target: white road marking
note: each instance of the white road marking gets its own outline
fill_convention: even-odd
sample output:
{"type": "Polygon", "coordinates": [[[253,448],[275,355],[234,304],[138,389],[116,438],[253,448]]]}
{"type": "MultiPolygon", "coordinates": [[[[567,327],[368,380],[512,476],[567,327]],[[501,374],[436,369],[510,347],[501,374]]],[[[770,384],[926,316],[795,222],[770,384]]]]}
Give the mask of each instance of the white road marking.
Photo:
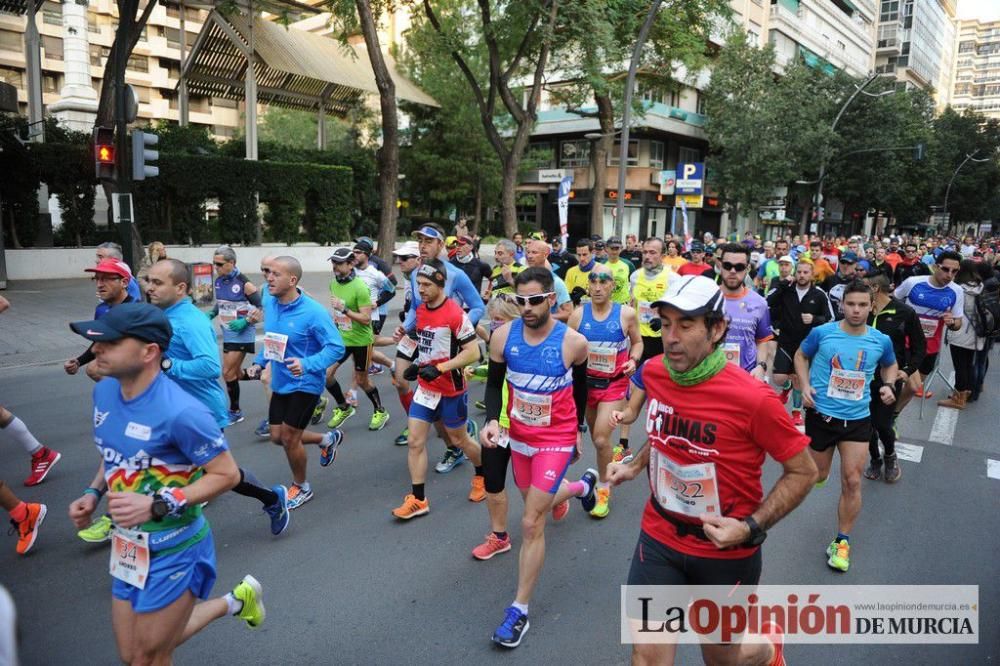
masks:
{"type": "Polygon", "coordinates": [[[917,463],[921,462],[924,447],[918,445],[908,444],[897,441],[895,445],[896,452],[899,459],[917,463]]]}
{"type": "MultiPolygon", "coordinates": [[[[938,407],[929,437],[929,440],[949,446],[953,444],[954,435],[957,425],[959,410],[938,407]]],[[[950,372],[948,382],[954,386],[954,372],[950,372]]]]}
{"type": "Polygon", "coordinates": [[[1000,461],[991,459],[987,459],[987,477],[995,479],[1000,480],[1000,461]]]}

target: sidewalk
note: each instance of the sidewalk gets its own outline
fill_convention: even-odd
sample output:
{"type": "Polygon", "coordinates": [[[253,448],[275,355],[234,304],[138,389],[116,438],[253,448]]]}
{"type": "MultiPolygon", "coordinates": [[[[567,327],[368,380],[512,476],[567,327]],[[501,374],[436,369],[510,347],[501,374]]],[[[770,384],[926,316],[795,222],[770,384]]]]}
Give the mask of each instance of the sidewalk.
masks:
{"type": "MultiPolygon", "coordinates": [[[[95,294],[95,283],[87,278],[80,279],[38,280],[9,282],[7,290],[0,292],[11,304],[10,309],[0,316],[0,370],[22,366],[59,364],[82,353],[86,347],[86,342],[69,329],[68,322],[92,319],[98,301],[95,294]]],[[[326,306],[328,300],[328,285],[331,273],[306,273],[301,283],[303,288],[326,306]]],[[[402,289],[390,304],[391,316],[402,307],[402,289]]],[[[257,274],[248,274],[255,284],[262,283],[262,277],[257,274]]]]}

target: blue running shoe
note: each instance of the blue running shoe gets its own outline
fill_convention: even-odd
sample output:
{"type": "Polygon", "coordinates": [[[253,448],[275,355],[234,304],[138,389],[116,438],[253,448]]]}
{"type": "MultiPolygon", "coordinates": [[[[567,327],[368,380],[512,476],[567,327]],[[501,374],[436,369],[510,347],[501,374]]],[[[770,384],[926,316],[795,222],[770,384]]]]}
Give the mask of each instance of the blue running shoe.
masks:
{"type": "Polygon", "coordinates": [[[257,427],[254,432],[258,437],[265,438],[270,438],[270,427],[269,420],[266,418],[264,418],[257,427]]]}
{"type": "Polygon", "coordinates": [[[287,509],[293,510],[299,507],[313,498],[314,494],[311,488],[305,489],[297,484],[293,483],[287,494],[287,509]]]}
{"type": "Polygon", "coordinates": [[[320,460],[321,466],[325,467],[333,463],[336,457],[337,451],[343,439],[343,433],[339,430],[332,430],[324,435],[324,442],[320,448],[321,455],[320,460]]]}
{"type": "Polygon", "coordinates": [[[451,472],[457,466],[465,461],[466,457],[463,451],[457,448],[446,448],[445,454],[440,462],[435,467],[435,471],[442,474],[451,472]]]}
{"type": "Polygon", "coordinates": [[[290,523],[290,514],[288,507],[287,488],[283,485],[279,484],[272,487],[271,490],[278,496],[278,500],[275,504],[262,508],[270,516],[272,534],[276,536],[284,532],[288,527],[290,523]]]}
{"type": "Polygon", "coordinates": [[[227,427],[232,426],[245,420],[245,416],[241,410],[231,410],[228,412],[229,422],[227,427]]]}
{"type": "Polygon", "coordinates": [[[589,468],[580,479],[588,485],[588,493],[579,498],[585,511],[589,513],[596,507],[596,494],[595,492],[598,478],[598,474],[595,469],[589,468]]]}
{"type": "Polygon", "coordinates": [[[479,437],[479,426],[475,421],[471,419],[467,421],[467,432],[474,442],[479,442],[478,435],[479,437]]]}
{"type": "Polygon", "coordinates": [[[505,619],[492,635],[492,641],[499,646],[507,648],[516,648],[521,642],[524,635],[530,627],[528,616],[513,606],[509,606],[505,611],[505,619]]]}

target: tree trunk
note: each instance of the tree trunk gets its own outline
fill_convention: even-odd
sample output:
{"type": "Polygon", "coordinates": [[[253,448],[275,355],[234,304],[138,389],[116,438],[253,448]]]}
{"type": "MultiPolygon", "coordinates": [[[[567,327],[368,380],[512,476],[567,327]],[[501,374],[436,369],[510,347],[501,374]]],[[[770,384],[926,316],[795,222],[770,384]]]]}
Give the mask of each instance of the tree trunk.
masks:
{"type": "Polygon", "coordinates": [[[516,207],[518,168],[520,159],[515,159],[516,153],[511,152],[503,163],[502,168],[502,181],[501,212],[503,227],[503,234],[505,238],[512,238],[517,231],[516,207]]]}
{"type": "Polygon", "coordinates": [[[482,214],[482,206],[483,202],[482,197],[482,180],[481,175],[477,176],[474,206],[474,214],[471,232],[474,237],[478,236],[480,227],[480,222],[482,214]]]}
{"type": "Polygon", "coordinates": [[[594,175],[591,190],[591,208],[590,233],[604,236],[604,194],[607,187],[607,155],[613,149],[614,133],[614,112],[613,105],[610,95],[599,95],[595,93],[594,97],[598,110],[601,138],[591,143],[590,162],[594,175]]]}
{"type": "Polygon", "coordinates": [[[380,200],[381,210],[377,239],[379,256],[387,262],[392,262],[396,236],[399,162],[399,144],[395,86],[387,67],[381,49],[370,0],[356,0],[356,6],[364,39],[379,93],[382,129],[382,145],[378,152],[380,200]]]}

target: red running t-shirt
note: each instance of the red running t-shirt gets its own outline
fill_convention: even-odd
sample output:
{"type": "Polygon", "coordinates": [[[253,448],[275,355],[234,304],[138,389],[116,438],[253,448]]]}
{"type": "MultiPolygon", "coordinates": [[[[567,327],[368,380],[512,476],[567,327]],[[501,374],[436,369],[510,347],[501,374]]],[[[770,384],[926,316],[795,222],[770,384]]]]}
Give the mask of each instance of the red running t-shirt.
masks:
{"type": "MultiPolygon", "coordinates": [[[[445,362],[455,357],[460,347],[476,337],[475,330],[467,316],[459,305],[453,299],[448,298],[437,308],[429,308],[426,303],[421,303],[416,310],[416,327],[418,351],[417,364],[421,367],[445,362]]],[[[447,397],[460,396],[466,389],[464,375],[460,368],[442,375],[430,382],[419,377],[417,384],[427,390],[436,392],[447,397]]]]}
{"type": "Polygon", "coordinates": [[[646,392],[647,411],[645,425],[651,448],[648,472],[651,494],[644,511],[641,527],[647,534],[671,548],[689,555],[722,559],[739,559],[753,554],[757,548],[748,546],[721,551],[711,543],[691,535],[678,536],[676,527],[660,515],[658,508],[681,521],[702,525],[697,516],[702,511],[740,519],[752,514],[763,501],[761,473],[766,453],[779,462],[786,461],[804,449],[810,440],[795,427],[773,389],[732,364],[728,364],[719,374],[697,385],[682,387],[672,381],[660,355],[647,361],[631,381],[646,392]]]}

